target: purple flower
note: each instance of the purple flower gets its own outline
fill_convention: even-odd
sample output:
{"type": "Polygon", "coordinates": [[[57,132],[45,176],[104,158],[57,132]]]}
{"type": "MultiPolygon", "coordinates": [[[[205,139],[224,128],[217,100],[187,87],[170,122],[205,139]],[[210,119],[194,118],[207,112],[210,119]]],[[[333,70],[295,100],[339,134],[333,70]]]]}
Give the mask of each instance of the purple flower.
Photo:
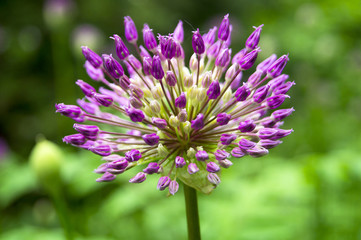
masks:
{"type": "Polygon", "coordinates": [[[225,125],[227,125],[231,118],[231,115],[224,112],[223,113],[219,113],[217,116],[217,123],[222,126],[225,125]]]}
{"type": "Polygon", "coordinates": [[[157,189],[162,191],[166,189],[169,185],[171,181],[171,180],[168,176],[164,176],[160,178],[157,185],[157,189]]]}
{"type": "Polygon", "coordinates": [[[184,93],[185,92],[182,92],[179,97],[175,99],[175,106],[179,108],[184,108],[186,105],[186,97],[184,93]]]}
{"type": "Polygon", "coordinates": [[[155,162],[150,162],[152,163],[149,163],[147,167],[144,169],[143,170],[144,173],[151,174],[158,173],[158,172],[160,168],[159,164],[155,162]]]}
{"type": "Polygon", "coordinates": [[[157,79],[157,80],[161,80],[164,76],[164,71],[161,62],[160,57],[155,55],[153,58],[152,65],[151,74],[152,72],[153,77],[157,79]]]}
{"type": "Polygon", "coordinates": [[[220,86],[218,81],[213,81],[209,87],[208,92],[207,90],[207,95],[209,98],[210,99],[215,99],[219,97],[220,93],[220,86]]]}
{"type": "Polygon", "coordinates": [[[99,68],[101,66],[102,62],[102,60],[100,56],[91,50],[86,46],[82,46],[82,52],[86,60],[95,68],[99,68]]]}
{"type": "Polygon", "coordinates": [[[142,156],[139,150],[135,149],[133,149],[125,153],[125,157],[128,162],[134,162],[140,160],[142,156]]]}
{"type": "Polygon", "coordinates": [[[204,126],[203,118],[204,118],[203,114],[199,113],[196,118],[197,119],[192,120],[191,123],[191,127],[196,130],[202,129],[204,126]]]}
{"type": "Polygon", "coordinates": [[[200,150],[202,151],[198,151],[195,155],[196,159],[199,161],[204,161],[209,159],[208,153],[206,151],[200,150]]]}
{"type": "Polygon", "coordinates": [[[237,135],[233,134],[222,134],[220,138],[221,143],[224,145],[230,145],[237,137],[237,135]]]}
{"type": "Polygon", "coordinates": [[[159,136],[154,133],[150,134],[144,135],[142,137],[145,143],[147,143],[149,145],[153,146],[159,143],[159,136]]]}
{"type": "Polygon", "coordinates": [[[141,122],[143,121],[145,117],[142,111],[134,108],[128,108],[126,111],[126,112],[131,120],[134,122],[141,122]]]}
{"type": "MultiPolygon", "coordinates": [[[[234,164],[234,159],[229,157],[241,158],[245,156],[259,157],[268,154],[268,149],[274,148],[281,143],[280,139],[292,133],[292,129],[286,130],[280,129],[283,120],[293,112],[294,108],[275,110],[290,96],[285,95],[295,83],[287,81],[289,75],[281,74],[288,60],[288,54],[278,59],[274,53],[258,65],[253,73],[242,73],[254,65],[260,51],[258,47],[262,25],[256,28],[246,41],[244,49],[238,49],[233,57],[230,47],[232,27],[228,13],[223,19],[219,27],[214,26],[202,36],[199,29],[186,36],[183,29],[183,22],[179,21],[172,34],[155,35],[148,25],[144,23],[143,34],[144,46],[138,45],[138,32],[135,24],[129,16],[124,17],[125,34],[121,36],[115,34],[111,37],[115,43],[114,51],[118,58],[108,54],[99,55],[86,47],[81,48],[85,58],[84,67],[90,78],[105,86],[95,88],[81,79],[76,82],[86,97],[77,100],[78,106],[61,103],[54,105],[57,112],[79,123],[86,122],[86,124],[74,124],[76,132],[63,138],[64,142],[102,156],[103,163],[94,171],[103,175],[96,181],[103,182],[112,181],[120,174],[142,164],[148,165],[128,181],[138,183],[146,180],[147,175],[161,174],[157,187],[160,191],[169,188],[169,194],[175,194],[179,189],[179,180],[208,195],[220,182],[220,176],[216,174],[222,168],[226,169],[234,164]],[[194,52],[190,60],[185,59],[185,54],[182,44],[184,40],[191,44],[194,52]],[[128,49],[124,42],[124,38],[132,45],[133,49],[128,49]],[[242,76],[249,76],[242,84],[242,76]]],[[[238,43],[233,46],[243,46],[238,43]]]]}
{"type": "Polygon", "coordinates": [[[193,32],[192,42],[192,46],[195,53],[199,55],[203,54],[205,51],[205,47],[203,39],[199,32],[199,29],[196,29],[198,30],[193,32]]]}
{"type": "Polygon", "coordinates": [[[138,36],[137,30],[135,24],[131,18],[132,17],[127,16],[125,17],[124,17],[125,35],[126,38],[128,42],[133,43],[137,42],[138,36]]]}

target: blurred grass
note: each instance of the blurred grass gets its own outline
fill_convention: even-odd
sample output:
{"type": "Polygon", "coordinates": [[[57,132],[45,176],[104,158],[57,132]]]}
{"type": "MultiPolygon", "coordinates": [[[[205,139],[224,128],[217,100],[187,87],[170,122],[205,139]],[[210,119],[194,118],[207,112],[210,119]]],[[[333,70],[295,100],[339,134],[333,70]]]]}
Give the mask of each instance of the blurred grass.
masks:
{"type": "Polygon", "coordinates": [[[73,82],[77,79],[87,79],[79,46],[88,44],[100,52],[111,52],[112,42],[107,37],[115,33],[123,34],[122,17],[128,15],[133,18],[139,30],[145,21],[157,32],[166,33],[173,31],[179,19],[184,20],[186,54],[190,53],[190,31],[198,27],[203,31],[218,23],[225,13],[229,13],[234,27],[232,45],[234,54],[241,48],[253,25],[265,24],[260,42],[262,59],[273,53],[279,54],[290,53],[290,61],[285,70],[297,84],[290,92],[292,99],[285,103],[285,107],[295,106],[296,112],[286,120],[285,128],[294,128],[295,132],[268,156],[260,159],[246,158],[238,161],[229,169],[223,172],[221,186],[210,196],[200,196],[200,212],[203,239],[210,239],[361,239],[361,156],[358,149],[361,144],[361,83],[361,6],[359,0],[339,1],[331,0],[309,1],[268,1],[264,0],[246,1],[172,1],[159,0],[113,1],[77,0],[63,13],[52,12],[44,13],[44,2],[19,0],[13,1],[0,1],[0,70],[1,74],[0,103],[0,239],[64,239],[64,234],[50,196],[37,181],[28,163],[28,157],[36,135],[40,133],[61,146],[65,155],[61,175],[61,193],[70,211],[71,224],[77,239],[186,239],[186,230],[182,191],[174,197],[166,198],[164,193],[156,191],[156,178],[151,178],[141,185],[131,185],[127,181],[135,172],[126,173],[113,183],[103,184],[95,183],[96,175],[91,171],[101,163],[96,156],[82,151],[77,152],[61,143],[61,136],[72,133],[72,121],[54,114],[54,102],[74,103],[81,93],[73,82]]]}

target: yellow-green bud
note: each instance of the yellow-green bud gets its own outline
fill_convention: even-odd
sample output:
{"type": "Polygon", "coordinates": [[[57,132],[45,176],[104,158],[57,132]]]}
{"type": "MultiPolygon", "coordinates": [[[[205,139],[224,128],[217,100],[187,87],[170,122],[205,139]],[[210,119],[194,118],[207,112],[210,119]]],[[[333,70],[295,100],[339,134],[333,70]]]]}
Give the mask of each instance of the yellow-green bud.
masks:
{"type": "Polygon", "coordinates": [[[164,96],[163,95],[163,94],[160,84],[156,84],[156,86],[152,87],[151,92],[152,90],[152,94],[154,98],[155,99],[159,99],[164,96]]]}
{"type": "Polygon", "coordinates": [[[150,103],[150,108],[154,116],[155,115],[156,115],[160,112],[161,108],[159,102],[155,100],[152,100],[150,103]]]}
{"type": "Polygon", "coordinates": [[[229,102],[233,95],[232,90],[229,88],[228,88],[223,96],[223,97],[222,99],[224,104],[228,102],[229,102]]]}
{"type": "Polygon", "coordinates": [[[196,152],[195,149],[191,147],[191,149],[190,147],[187,151],[187,157],[190,159],[196,158],[195,157],[196,152]]]}
{"type": "Polygon", "coordinates": [[[153,113],[150,107],[149,106],[145,106],[143,109],[144,113],[149,117],[153,117],[153,113]]]}
{"type": "Polygon", "coordinates": [[[187,121],[183,123],[182,122],[184,131],[186,134],[189,134],[192,128],[191,127],[191,123],[188,121],[187,121]]]}
{"type": "Polygon", "coordinates": [[[173,127],[177,128],[180,124],[180,123],[177,117],[173,115],[169,118],[169,124],[173,127]]]}
{"type": "Polygon", "coordinates": [[[169,152],[167,148],[160,143],[157,148],[158,154],[160,157],[165,157],[167,156],[169,152]]]}

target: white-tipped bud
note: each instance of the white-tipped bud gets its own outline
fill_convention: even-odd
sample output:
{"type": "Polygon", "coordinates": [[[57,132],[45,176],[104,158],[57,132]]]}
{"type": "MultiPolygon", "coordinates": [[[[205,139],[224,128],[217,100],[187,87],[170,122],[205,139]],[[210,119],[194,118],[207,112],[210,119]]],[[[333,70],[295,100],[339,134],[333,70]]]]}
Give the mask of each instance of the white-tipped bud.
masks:
{"type": "Polygon", "coordinates": [[[172,115],[169,119],[169,123],[171,126],[176,128],[180,125],[180,121],[179,120],[176,116],[172,115]]]}
{"type": "Polygon", "coordinates": [[[184,76],[188,76],[191,75],[189,69],[188,68],[184,66],[183,69],[183,74],[184,76]]]}
{"type": "Polygon", "coordinates": [[[167,156],[169,152],[167,148],[161,144],[158,144],[158,145],[157,149],[159,157],[165,157],[167,156]]]}
{"type": "Polygon", "coordinates": [[[187,88],[191,87],[193,84],[193,76],[191,75],[185,75],[184,78],[184,86],[187,88]]]}
{"type": "Polygon", "coordinates": [[[212,81],[212,73],[211,71],[207,71],[207,72],[203,74],[202,82],[202,86],[205,88],[208,88],[210,85],[212,81]]]}
{"type": "Polygon", "coordinates": [[[163,92],[161,88],[160,84],[156,84],[156,86],[155,86],[151,89],[153,97],[155,98],[153,99],[161,99],[159,98],[163,97],[163,92]]]}
{"type": "Polygon", "coordinates": [[[197,99],[199,105],[200,104],[207,99],[207,90],[205,88],[201,87],[199,88],[198,89],[197,99]]]}
{"type": "Polygon", "coordinates": [[[188,116],[187,113],[186,109],[182,109],[179,113],[177,117],[179,118],[177,119],[181,122],[185,122],[186,121],[188,116]]]}
{"type": "Polygon", "coordinates": [[[189,93],[189,98],[192,100],[196,99],[198,92],[198,87],[195,85],[193,85],[190,90],[189,93]]]}
{"type": "Polygon", "coordinates": [[[227,82],[234,78],[234,77],[236,73],[239,69],[239,65],[236,63],[234,64],[230,67],[229,68],[226,73],[225,76],[225,78],[226,82],[227,82]]]}
{"type": "Polygon", "coordinates": [[[189,69],[193,72],[197,70],[198,61],[197,56],[195,53],[191,56],[189,64],[189,69]]]}
{"type": "Polygon", "coordinates": [[[191,127],[191,123],[188,121],[187,121],[183,123],[183,128],[185,133],[188,134],[189,134],[192,128],[191,127]]]}
{"type": "Polygon", "coordinates": [[[191,149],[190,147],[187,151],[187,156],[190,160],[191,159],[195,158],[196,150],[195,149],[191,147],[191,149]]]}
{"type": "Polygon", "coordinates": [[[159,102],[155,100],[151,101],[149,107],[150,105],[151,112],[152,110],[153,115],[156,115],[160,112],[161,108],[159,102]]]}

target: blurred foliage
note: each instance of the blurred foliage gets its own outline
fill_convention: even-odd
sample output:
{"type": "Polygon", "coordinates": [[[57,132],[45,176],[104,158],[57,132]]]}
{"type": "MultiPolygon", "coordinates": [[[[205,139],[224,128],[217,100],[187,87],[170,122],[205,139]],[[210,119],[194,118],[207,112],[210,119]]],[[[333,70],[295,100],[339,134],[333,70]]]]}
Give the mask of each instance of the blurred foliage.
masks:
{"type": "Polygon", "coordinates": [[[285,103],[285,107],[295,106],[296,111],[285,123],[285,128],[294,128],[295,132],[268,156],[260,159],[244,158],[223,173],[221,186],[210,196],[200,196],[200,213],[202,224],[202,236],[207,239],[361,239],[361,156],[358,149],[361,144],[361,83],[361,5],[359,0],[338,1],[332,0],[306,1],[299,0],[209,1],[124,0],[120,1],[74,0],[61,0],[65,5],[52,5],[52,1],[1,0],[0,5],[0,66],[1,78],[0,97],[0,239],[65,239],[64,229],[78,239],[184,239],[186,235],[183,197],[181,190],[175,197],[167,198],[155,189],[156,179],[151,178],[141,185],[132,185],[127,182],[134,172],[126,173],[113,183],[100,184],[95,182],[96,175],[91,172],[100,162],[98,157],[83,151],[77,152],[61,143],[62,136],[72,133],[72,121],[54,114],[54,102],[74,103],[82,94],[73,82],[78,78],[87,79],[83,66],[80,45],[88,45],[100,52],[111,52],[113,42],[107,37],[115,33],[123,34],[123,16],[131,15],[139,30],[146,21],[156,32],[165,33],[172,32],[179,19],[184,20],[186,53],[190,53],[190,32],[198,27],[203,32],[220,21],[224,13],[229,13],[233,25],[232,48],[235,53],[241,48],[252,27],[264,23],[260,45],[262,49],[260,60],[275,52],[278,56],[289,52],[291,60],[284,71],[298,84],[290,91],[291,99],[285,103]],[[60,181],[52,191],[39,182],[28,160],[35,138],[40,133],[60,145],[62,155],[60,181]]]}

